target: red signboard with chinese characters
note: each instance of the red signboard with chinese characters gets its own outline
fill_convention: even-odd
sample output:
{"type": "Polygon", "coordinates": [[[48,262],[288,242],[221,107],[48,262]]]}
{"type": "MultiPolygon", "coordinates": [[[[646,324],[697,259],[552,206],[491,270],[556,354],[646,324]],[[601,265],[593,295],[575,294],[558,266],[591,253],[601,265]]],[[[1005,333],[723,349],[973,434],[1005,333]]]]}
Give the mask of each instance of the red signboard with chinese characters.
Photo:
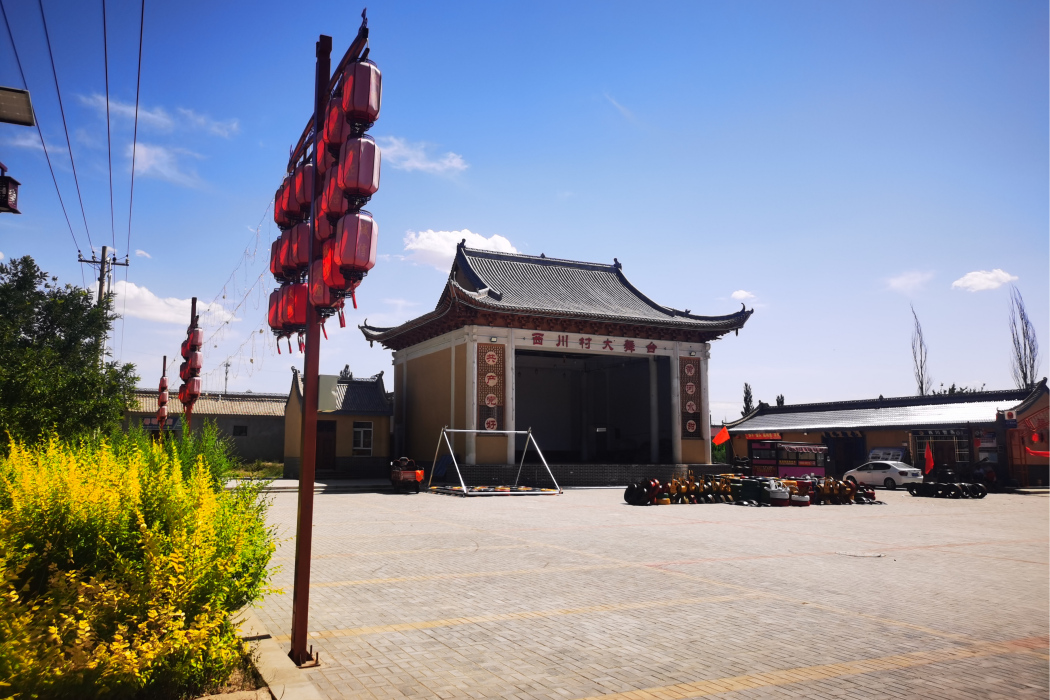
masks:
{"type": "Polygon", "coordinates": [[[553,348],[562,348],[566,350],[602,351],[614,354],[657,354],[657,350],[664,349],[665,353],[671,349],[665,345],[662,349],[655,341],[645,339],[596,336],[543,331],[526,332],[524,336],[518,336],[525,345],[542,346],[553,348]]]}
{"type": "Polygon", "coordinates": [[[477,347],[477,379],[478,425],[485,430],[504,430],[505,385],[506,381],[505,364],[505,346],[500,344],[479,343],[477,347]]]}
{"type": "Polygon", "coordinates": [[[703,435],[700,411],[700,358],[679,358],[679,376],[682,429],[682,440],[703,440],[703,435]]]}

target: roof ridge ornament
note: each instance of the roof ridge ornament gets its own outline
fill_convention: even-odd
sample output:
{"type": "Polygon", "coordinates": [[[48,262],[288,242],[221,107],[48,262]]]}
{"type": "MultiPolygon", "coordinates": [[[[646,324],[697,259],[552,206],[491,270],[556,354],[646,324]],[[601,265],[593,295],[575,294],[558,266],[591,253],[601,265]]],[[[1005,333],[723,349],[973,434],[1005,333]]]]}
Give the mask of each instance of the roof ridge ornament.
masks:
{"type": "Polygon", "coordinates": [[[622,270],[622,265],[615,256],[614,258],[614,263],[613,267],[618,270],[622,270]]]}

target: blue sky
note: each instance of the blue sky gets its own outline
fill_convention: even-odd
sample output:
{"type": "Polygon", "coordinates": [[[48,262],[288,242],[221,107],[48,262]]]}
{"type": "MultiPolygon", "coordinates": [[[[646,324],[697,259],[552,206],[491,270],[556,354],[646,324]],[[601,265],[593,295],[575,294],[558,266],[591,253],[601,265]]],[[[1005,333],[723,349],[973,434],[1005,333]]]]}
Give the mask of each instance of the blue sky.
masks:
{"type": "MultiPolygon", "coordinates": [[[[385,150],[381,188],[368,207],[380,225],[380,261],[359,291],[360,309],[322,345],[322,372],[348,365],[360,376],[390,369],[390,353],[364,343],[356,324],[395,325],[433,307],[447,273],[451,242],[463,237],[532,254],[610,262],[616,256],[637,287],[661,303],[712,315],[755,307],[746,329],[712,347],[711,392],[714,421],[737,416],[743,382],[769,403],[781,392],[789,403],[912,394],[910,303],[924,325],[934,383],[1009,388],[1008,285],[1021,289],[1043,344],[1042,377],[1050,350],[1047,5],[1039,2],[370,3],[371,55],[385,74],[382,114],[372,132],[385,150]]],[[[161,354],[176,355],[193,294],[208,303],[205,386],[221,390],[225,359],[230,358],[229,390],[285,391],[301,355],[277,355],[264,321],[269,243],[276,233],[269,204],[293,144],[310,114],[315,38],[328,32],[340,56],[357,30],[360,6],[329,2],[241,4],[147,2],[136,180],[130,249],[126,241],[139,5],[121,0],[108,3],[115,221],[110,228],[100,5],[50,0],[44,3],[92,243],[131,250],[127,286],[119,270],[118,307],[126,311],[112,338],[114,356],[135,363],[147,387],[158,378],[161,354]]],[[[83,273],[34,129],[0,124],[0,159],[22,183],[21,216],[0,216],[0,250],[7,259],[28,254],[63,281],[80,284],[83,273]]],[[[36,3],[6,0],[7,12],[76,238],[89,252],[36,3]]],[[[9,41],[0,33],[0,84],[22,87],[9,41]]]]}

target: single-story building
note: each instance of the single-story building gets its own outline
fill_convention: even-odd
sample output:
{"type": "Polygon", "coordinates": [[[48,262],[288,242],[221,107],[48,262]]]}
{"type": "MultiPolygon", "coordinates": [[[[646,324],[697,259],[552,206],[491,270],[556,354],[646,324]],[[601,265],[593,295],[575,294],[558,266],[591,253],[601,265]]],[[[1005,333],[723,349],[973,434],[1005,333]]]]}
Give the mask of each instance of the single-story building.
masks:
{"type": "MultiPolygon", "coordinates": [[[[393,410],[391,400],[385,389],[382,372],[374,376],[362,379],[354,378],[348,367],[339,375],[319,375],[316,463],[317,477],[360,478],[374,478],[388,476],[391,457],[390,420],[393,410]]],[[[283,444],[284,478],[298,478],[302,439],[303,377],[295,368],[283,418],[284,446],[283,444]]]]}
{"type": "MultiPolygon", "coordinates": [[[[246,461],[281,462],[284,452],[285,414],[286,394],[244,393],[203,393],[194,405],[191,417],[191,428],[197,430],[207,420],[214,422],[220,432],[231,439],[236,455],[246,461]]],[[[123,426],[126,431],[131,425],[138,425],[155,434],[160,428],[156,420],[158,391],[154,389],[137,388],[134,393],[133,404],[126,414],[123,426]]],[[[178,433],[182,432],[184,408],[176,396],[177,392],[171,391],[167,405],[168,416],[164,430],[178,433]]]]}
{"type": "Polygon", "coordinates": [[[749,458],[754,473],[786,477],[801,471],[823,471],[836,476],[873,459],[890,459],[921,465],[928,444],[937,466],[948,466],[967,476],[976,468],[993,468],[1000,479],[1011,479],[1022,485],[1048,485],[1047,428],[1050,405],[1046,379],[1030,389],[974,392],[777,406],[762,403],[748,415],[726,426],[731,437],[729,458],[749,458]]]}
{"type": "Polygon", "coordinates": [[[628,282],[618,261],[608,265],[472,249],[459,244],[451,271],[434,310],[396,327],[360,326],[366,340],[394,350],[394,441],[396,454],[431,463],[442,427],[483,432],[454,435],[453,450],[466,465],[511,465],[521,458],[525,438],[498,433],[531,429],[549,462],[559,464],[632,465],[659,464],[705,464],[710,462],[708,364],[711,342],[742,327],[753,312],[745,308],[725,316],[703,316],[657,304],[628,282]]]}

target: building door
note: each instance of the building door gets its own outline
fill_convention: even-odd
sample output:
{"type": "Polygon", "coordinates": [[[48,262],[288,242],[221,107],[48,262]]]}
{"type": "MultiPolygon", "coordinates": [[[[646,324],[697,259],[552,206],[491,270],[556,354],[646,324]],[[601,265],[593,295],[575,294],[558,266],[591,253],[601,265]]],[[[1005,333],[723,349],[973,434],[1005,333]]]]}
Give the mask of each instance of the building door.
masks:
{"type": "Polygon", "coordinates": [[[336,422],[329,420],[317,420],[316,471],[333,471],[336,467],[336,422]]]}
{"type": "Polygon", "coordinates": [[[853,469],[864,463],[867,457],[865,437],[833,437],[825,438],[824,442],[828,445],[830,466],[827,472],[830,475],[840,476],[845,472],[853,469]]]}

